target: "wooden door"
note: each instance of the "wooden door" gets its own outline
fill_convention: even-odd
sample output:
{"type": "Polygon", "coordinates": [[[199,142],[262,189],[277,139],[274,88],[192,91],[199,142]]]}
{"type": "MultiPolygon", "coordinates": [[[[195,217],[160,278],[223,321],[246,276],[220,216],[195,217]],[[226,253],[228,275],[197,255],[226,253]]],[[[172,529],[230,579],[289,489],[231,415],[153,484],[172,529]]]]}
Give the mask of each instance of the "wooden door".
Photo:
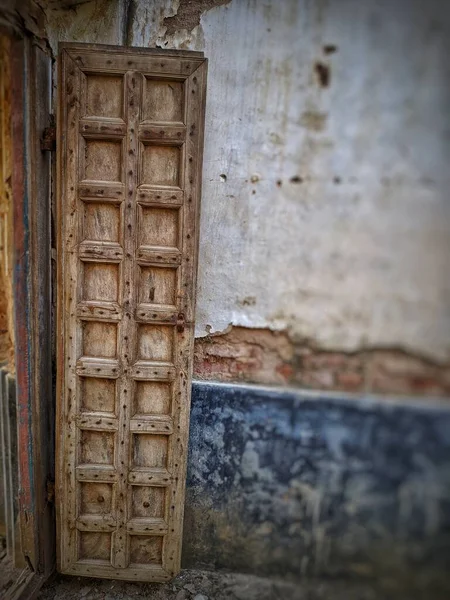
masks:
{"type": "Polygon", "coordinates": [[[206,76],[206,61],[201,53],[131,49],[103,46],[63,44],[60,49],[59,144],[59,251],[57,440],[58,570],[69,574],[146,581],[165,581],[176,574],[180,565],[193,343],[194,307],[206,76]]]}

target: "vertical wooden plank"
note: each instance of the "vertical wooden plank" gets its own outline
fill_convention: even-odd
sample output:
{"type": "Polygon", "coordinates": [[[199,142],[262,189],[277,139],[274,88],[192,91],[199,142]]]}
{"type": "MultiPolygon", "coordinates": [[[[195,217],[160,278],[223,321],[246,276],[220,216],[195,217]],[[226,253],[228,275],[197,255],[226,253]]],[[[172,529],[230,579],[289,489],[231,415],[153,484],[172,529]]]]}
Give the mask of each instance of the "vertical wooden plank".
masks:
{"type": "Polygon", "coordinates": [[[77,271],[78,257],[74,249],[77,245],[73,235],[77,228],[78,211],[77,207],[78,130],[81,74],[77,66],[67,53],[63,53],[60,72],[59,105],[65,127],[61,134],[62,140],[68,151],[59,155],[60,164],[58,168],[58,174],[64,173],[64,181],[61,181],[63,202],[59,202],[60,226],[58,230],[58,248],[60,253],[64,253],[66,260],[59,264],[58,277],[58,310],[57,314],[58,338],[58,368],[60,375],[58,379],[57,398],[63,397],[64,407],[57,401],[56,408],[57,425],[63,417],[66,423],[64,446],[57,444],[62,440],[57,437],[56,453],[62,458],[60,462],[60,476],[64,483],[65,494],[61,517],[66,526],[56,532],[65,548],[65,552],[58,555],[63,562],[58,566],[62,571],[77,559],[77,536],[75,527],[76,513],[76,480],[73,466],[76,460],[77,444],[77,431],[75,420],[77,399],[76,372],[76,360],[81,342],[76,325],[76,310],[78,295],[77,279],[72,275],[77,271]],[[67,350],[61,348],[62,344],[66,344],[67,350]],[[62,385],[66,393],[62,397],[62,385]]]}
{"type": "Polygon", "coordinates": [[[130,400],[134,391],[133,383],[130,379],[129,374],[134,352],[135,332],[133,309],[135,305],[135,266],[134,259],[136,247],[136,193],[138,161],[139,153],[138,132],[142,86],[142,75],[133,71],[125,73],[125,119],[127,126],[126,131],[125,154],[126,158],[125,181],[126,196],[124,203],[124,255],[121,285],[123,292],[124,317],[121,324],[121,328],[118,353],[123,367],[120,383],[119,402],[118,469],[119,473],[118,488],[119,499],[118,503],[117,528],[113,538],[114,557],[113,566],[124,569],[129,565],[128,541],[126,525],[129,518],[127,497],[128,493],[128,459],[130,452],[130,425],[131,411],[130,400]]]}
{"type": "Polygon", "coordinates": [[[28,38],[16,38],[10,40],[10,52],[7,58],[11,75],[11,142],[13,229],[12,241],[6,240],[14,250],[12,259],[6,268],[14,268],[14,301],[15,357],[17,380],[17,394],[12,392],[9,417],[10,439],[13,448],[17,442],[18,466],[12,468],[12,488],[18,497],[20,520],[14,508],[14,536],[13,543],[16,566],[23,569],[20,577],[7,592],[16,598],[27,597],[39,587],[54,567],[54,543],[52,506],[47,501],[47,478],[51,476],[54,457],[52,441],[53,422],[52,413],[53,400],[51,390],[51,322],[49,318],[51,298],[50,279],[50,235],[48,229],[50,170],[49,158],[40,150],[40,136],[49,119],[51,64],[49,57],[28,38]]]}
{"type": "Polygon", "coordinates": [[[33,359],[32,378],[34,410],[33,419],[33,434],[35,450],[34,460],[35,478],[36,509],[40,515],[37,524],[39,563],[47,575],[52,569],[56,559],[54,532],[54,508],[47,498],[47,484],[54,482],[54,403],[52,387],[52,366],[51,267],[51,153],[42,151],[40,145],[42,133],[50,123],[51,101],[51,60],[38,45],[31,45],[30,52],[29,88],[30,92],[30,172],[30,232],[31,302],[34,309],[31,316],[33,333],[32,344],[33,359]]]}
{"type": "Polygon", "coordinates": [[[25,164],[28,160],[28,109],[24,86],[27,70],[27,45],[16,39],[11,46],[11,84],[13,101],[11,118],[12,122],[13,159],[12,191],[14,200],[14,238],[15,260],[14,283],[15,327],[15,355],[17,387],[19,446],[19,468],[20,478],[19,501],[21,515],[22,551],[36,571],[37,565],[37,558],[35,516],[34,469],[33,459],[34,455],[32,426],[33,420],[33,402],[30,372],[32,353],[31,345],[32,335],[31,315],[29,309],[29,294],[28,279],[30,271],[29,258],[29,181],[26,176],[25,164]]]}
{"type": "MultiPolygon", "coordinates": [[[[3,442],[5,436],[4,436],[3,413],[0,406],[0,535],[2,538],[6,538],[7,525],[6,527],[8,507],[7,494],[7,483],[6,485],[7,472],[6,468],[7,452],[3,442]]],[[[2,392],[0,387],[0,389],[0,395],[2,392]]],[[[1,398],[0,402],[3,402],[1,398]]]]}
{"type": "Polygon", "coordinates": [[[169,571],[173,574],[177,572],[181,563],[181,545],[178,540],[182,537],[184,509],[184,504],[176,501],[177,498],[184,498],[185,492],[187,458],[189,434],[189,414],[190,406],[192,361],[194,338],[196,285],[198,252],[203,144],[206,91],[207,64],[205,60],[186,81],[186,123],[187,133],[184,158],[185,198],[182,215],[183,221],[182,253],[183,257],[181,271],[179,315],[185,329],[177,332],[180,368],[174,400],[177,404],[177,409],[173,411],[175,434],[171,450],[171,457],[173,477],[170,508],[172,524],[168,532],[165,552],[165,556],[169,571]]]}
{"type": "MultiPolygon", "coordinates": [[[[10,117],[11,109],[10,86],[10,41],[8,37],[0,34],[0,246],[2,253],[0,264],[0,284],[4,289],[4,293],[0,301],[2,314],[1,325],[3,330],[0,334],[1,355],[0,362],[2,366],[8,365],[9,372],[14,372],[13,310],[12,271],[12,213],[11,176],[12,167],[11,162],[11,128],[10,117]]],[[[5,538],[6,532],[7,490],[4,484],[7,476],[3,468],[3,464],[9,450],[0,443],[0,481],[5,492],[0,495],[0,534],[5,538]]]]}
{"type": "Polygon", "coordinates": [[[14,317],[13,294],[13,206],[11,184],[12,165],[11,156],[12,149],[11,130],[11,105],[10,40],[6,35],[0,35],[0,167],[0,244],[2,248],[2,253],[0,269],[0,277],[4,291],[1,303],[5,312],[3,326],[4,330],[1,335],[4,354],[1,359],[7,361],[9,372],[14,374],[14,317]]]}
{"type": "Polygon", "coordinates": [[[16,425],[15,420],[11,424],[10,411],[10,401],[7,378],[8,374],[6,368],[0,368],[0,443],[2,450],[2,493],[4,504],[5,531],[7,555],[14,561],[16,543],[15,536],[15,527],[14,502],[15,488],[13,484],[14,469],[18,465],[14,463],[14,454],[17,450],[17,444],[14,444],[13,435],[15,431],[12,425],[16,425]]]}

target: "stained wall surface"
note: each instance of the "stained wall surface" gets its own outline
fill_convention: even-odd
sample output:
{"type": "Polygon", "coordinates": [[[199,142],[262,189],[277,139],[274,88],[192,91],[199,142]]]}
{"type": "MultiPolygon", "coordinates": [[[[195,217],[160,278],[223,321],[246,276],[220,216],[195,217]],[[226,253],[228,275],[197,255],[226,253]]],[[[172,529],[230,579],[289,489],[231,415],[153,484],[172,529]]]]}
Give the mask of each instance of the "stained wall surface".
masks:
{"type": "Polygon", "coordinates": [[[449,597],[450,531],[449,489],[450,481],[450,412],[446,406],[408,406],[395,402],[382,402],[368,396],[357,401],[341,395],[315,392],[283,392],[258,386],[241,386],[196,382],[193,387],[190,444],[184,532],[183,563],[185,567],[223,568],[305,582],[309,578],[343,577],[349,582],[359,579],[367,583],[367,598],[443,599],[449,597]],[[386,586],[385,593],[370,595],[373,583],[386,586]]]}
{"type": "Polygon", "coordinates": [[[450,359],[450,205],[448,194],[450,149],[449,80],[450,10],[440,1],[403,0],[360,3],[356,0],[336,2],[297,0],[244,0],[196,2],[169,0],[95,1],[66,9],[49,6],[45,31],[56,54],[58,40],[64,40],[204,50],[209,62],[197,321],[197,336],[222,331],[231,325],[285,330],[293,340],[306,339],[321,348],[356,351],[365,348],[398,348],[444,363],[450,359]]]}

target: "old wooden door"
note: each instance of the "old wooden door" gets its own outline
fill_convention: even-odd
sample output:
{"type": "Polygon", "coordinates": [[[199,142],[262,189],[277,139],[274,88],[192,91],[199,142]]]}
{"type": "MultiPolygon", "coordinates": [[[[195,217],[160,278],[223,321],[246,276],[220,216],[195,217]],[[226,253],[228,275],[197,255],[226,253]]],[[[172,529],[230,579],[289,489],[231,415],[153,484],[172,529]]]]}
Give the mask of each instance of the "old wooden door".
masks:
{"type": "Polygon", "coordinates": [[[62,573],[146,581],[165,581],[179,571],[181,546],[193,343],[194,302],[206,79],[206,61],[201,53],[130,49],[116,47],[62,44],[60,51],[59,142],[59,332],[57,444],[58,566],[62,573]]]}

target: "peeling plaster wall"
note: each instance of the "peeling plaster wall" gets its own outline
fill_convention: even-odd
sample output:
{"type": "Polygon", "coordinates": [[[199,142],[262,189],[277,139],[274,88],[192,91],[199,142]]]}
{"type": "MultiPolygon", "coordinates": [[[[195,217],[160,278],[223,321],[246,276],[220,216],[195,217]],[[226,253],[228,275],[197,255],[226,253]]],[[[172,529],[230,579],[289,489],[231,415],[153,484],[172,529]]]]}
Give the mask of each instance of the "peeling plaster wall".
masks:
{"type": "Polygon", "coordinates": [[[323,348],[350,350],[381,347],[401,348],[442,362],[450,359],[450,205],[449,196],[450,126],[448,112],[450,97],[450,9],[438,0],[382,0],[377,2],[306,0],[234,0],[228,2],[169,0],[98,0],[69,9],[48,9],[47,33],[55,52],[57,39],[67,40],[204,50],[209,61],[197,321],[197,337],[235,325],[286,330],[293,340],[306,339],[323,348]],[[172,18],[200,8],[200,25],[192,18],[172,18]]]}

